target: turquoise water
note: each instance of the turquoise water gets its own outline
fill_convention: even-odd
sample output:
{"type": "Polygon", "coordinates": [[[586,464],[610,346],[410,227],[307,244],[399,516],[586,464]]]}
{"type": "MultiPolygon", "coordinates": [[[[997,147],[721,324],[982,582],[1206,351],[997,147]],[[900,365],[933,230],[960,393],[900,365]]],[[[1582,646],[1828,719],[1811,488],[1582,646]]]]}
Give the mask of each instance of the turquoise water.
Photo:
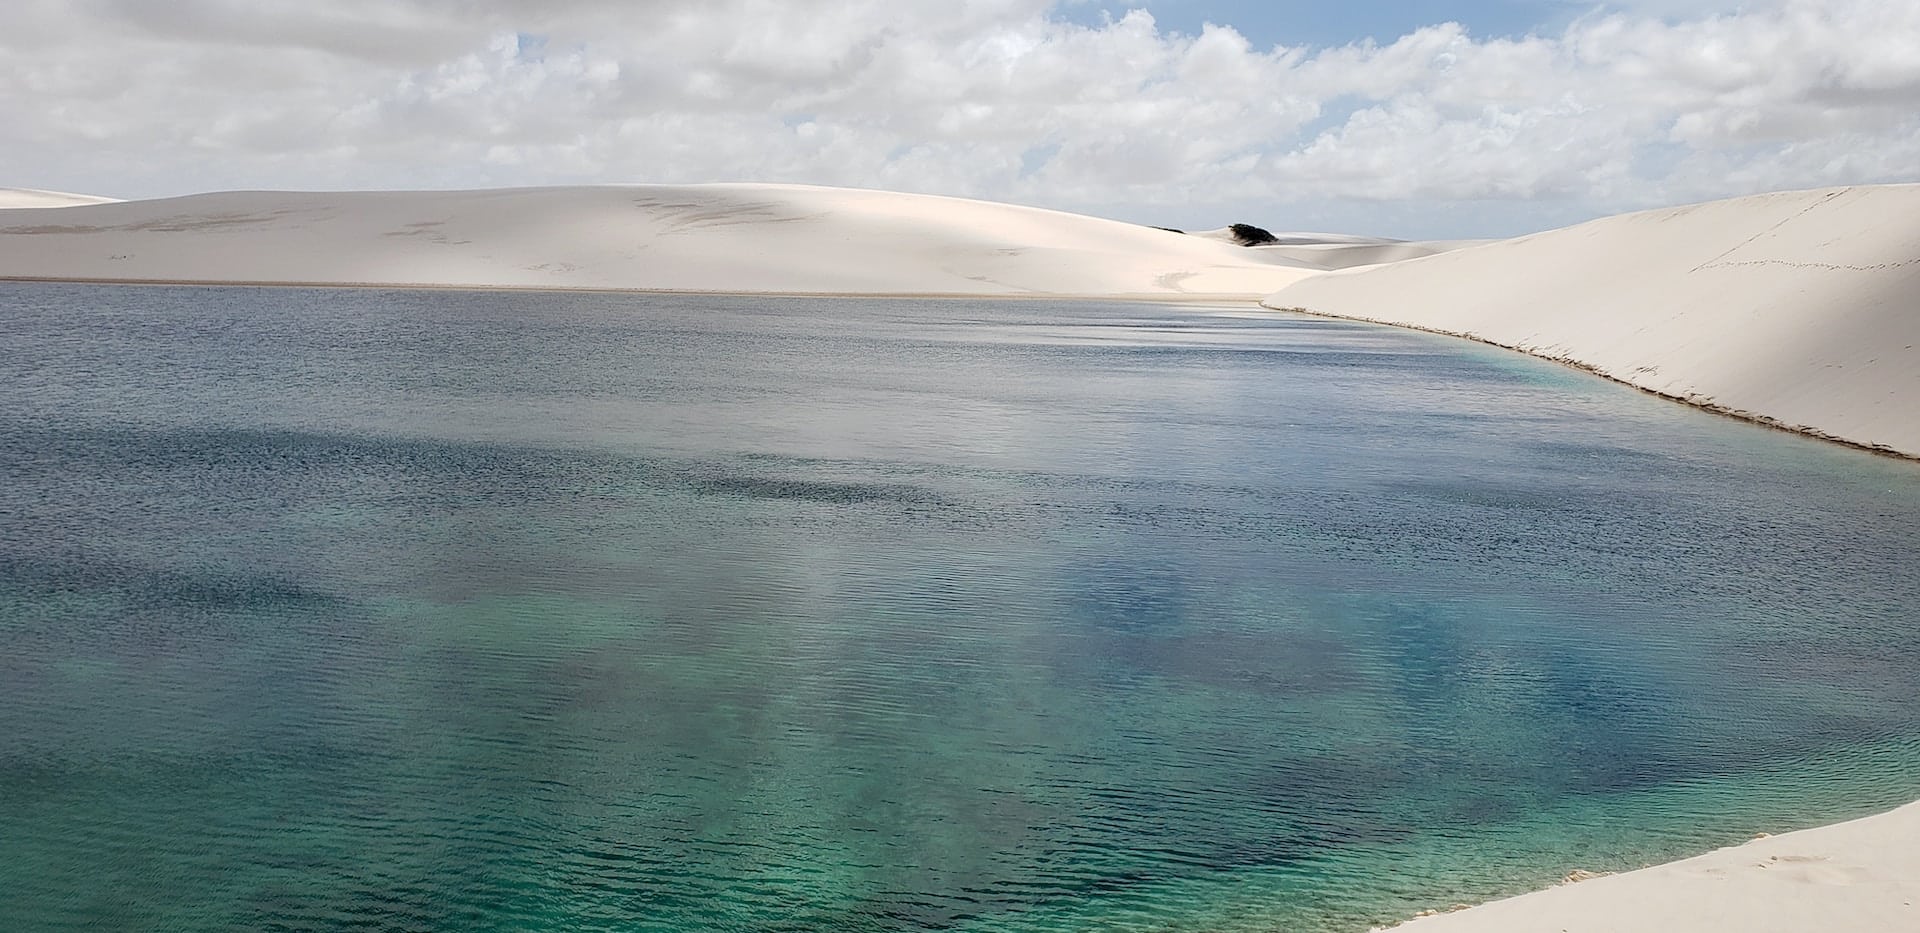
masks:
{"type": "Polygon", "coordinates": [[[0,930],[1341,930],[1548,883],[1573,868],[1616,869],[1920,798],[1920,468],[1720,419],[1502,350],[1360,324],[1149,305],[0,285],[0,930]]]}

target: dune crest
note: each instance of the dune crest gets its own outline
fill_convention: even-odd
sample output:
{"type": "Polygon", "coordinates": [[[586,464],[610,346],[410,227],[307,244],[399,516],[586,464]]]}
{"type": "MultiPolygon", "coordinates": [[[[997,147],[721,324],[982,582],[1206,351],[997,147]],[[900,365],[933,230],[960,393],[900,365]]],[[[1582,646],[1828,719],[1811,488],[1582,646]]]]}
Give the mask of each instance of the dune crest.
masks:
{"type": "Polygon", "coordinates": [[[1906,456],[1920,457],[1920,185],[1888,185],[1775,193],[1605,218],[1572,227],[1393,263],[1315,276],[1266,298],[1266,306],[1408,326],[1473,338],[1574,364],[1649,391],[1751,419],[1906,456]]]}
{"type": "Polygon", "coordinates": [[[0,212],[0,277],[76,280],[620,289],[773,293],[1258,297],[1311,272],[1255,255],[1239,247],[1135,225],[1054,211],[945,197],[793,185],[726,184],[384,192],[228,192],[73,208],[57,216],[0,212]]]}
{"type": "Polygon", "coordinates": [[[82,194],[21,188],[0,188],[0,210],[59,208],[114,203],[121,203],[116,199],[82,194]]]}

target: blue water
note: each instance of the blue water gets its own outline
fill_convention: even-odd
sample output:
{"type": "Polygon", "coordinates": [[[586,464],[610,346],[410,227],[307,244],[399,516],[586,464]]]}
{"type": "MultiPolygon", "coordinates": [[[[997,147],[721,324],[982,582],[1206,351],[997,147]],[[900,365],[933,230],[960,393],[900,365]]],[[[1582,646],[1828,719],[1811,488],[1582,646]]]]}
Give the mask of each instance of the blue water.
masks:
{"type": "Polygon", "coordinates": [[[0,930],[1343,930],[1548,883],[1572,868],[1617,869],[1920,798],[1920,468],[1696,412],[1518,354],[1421,334],[1288,315],[1133,304],[850,300],[0,284],[0,930]]]}

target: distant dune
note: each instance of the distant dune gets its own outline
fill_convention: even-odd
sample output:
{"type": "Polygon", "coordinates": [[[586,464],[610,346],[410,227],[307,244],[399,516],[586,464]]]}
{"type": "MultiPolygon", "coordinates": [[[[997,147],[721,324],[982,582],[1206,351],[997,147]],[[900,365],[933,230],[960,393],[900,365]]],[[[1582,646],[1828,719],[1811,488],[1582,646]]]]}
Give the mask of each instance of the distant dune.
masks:
{"type": "Polygon", "coordinates": [[[30,212],[0,211],[0,277],[82,280],[632,289],[773,293],[1259,297],[1312,271],[1223,242],[1068,213],[954,198],[791,185],[722,185],[552,188],[432,192],[231,192],[30,212]]]}
{"type": "Polygon", "coordinates": [[[1784,427],[1911,456],[1920,456],[1920,184],[1777,193],[1611,217],[1551,232],[1305,279],[1269,297],[1264,304],[1463,335],[1571,363],[1663,395],[1784,427]]]}
{"type": "Polygon", "coordinates": [[[1488,241],[1472,240],[1437,241],[1405,241],[1358,235],[1292,232],[1273,234],[1261,229],[1236,226],[1204,231],[1192,231],[1190,235],[1235,244],[1251,249],[1255,255],[1276,263],[1321,271],[1329,271],[1398,261],[1425,256],[1488,241]],[[1250,230],[1259,236],[1250,239],[1242,230],[1250,230]]]}
{"type": "Polygon", "coordinates": [[[1372,240],[1356,237],[1331,237],[1315,240],[1316,234],[1282,234],[1278,243],[1251,247],[1255,252],[1284,258],[1289,263],[1323,271],[1329,271],[1404,261],[1491,241],[1468,240],[1450,241],[1414,241],[1372,240]]]}
{"type": "Polygon", "coordinates": [[[0,188],[0,210],[18,209],[59,208],[97,204],[116,203],[116,199],[70,193],[19,188],[0,188]]]}

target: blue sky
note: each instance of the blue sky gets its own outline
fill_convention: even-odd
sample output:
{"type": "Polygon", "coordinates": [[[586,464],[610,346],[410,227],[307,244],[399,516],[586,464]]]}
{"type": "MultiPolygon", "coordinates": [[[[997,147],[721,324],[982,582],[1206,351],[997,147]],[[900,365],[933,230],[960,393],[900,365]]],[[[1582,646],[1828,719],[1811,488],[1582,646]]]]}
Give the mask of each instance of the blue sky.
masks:
{"type": "Polygon", "coordinates": [[[1606,7],[1564,0],[1369,3],[1284,0],[564,0],[8,0],[0,5],[0,185],[144,198],[220,189],[452,188],[645,182],[774,181],[880,188],[985,198],[1194,229],[1247,221],[1271,228],[1424,237],[1508,236],[1624,211],[1789,188],[1920,180],[1920,3],[1904,0],[1614,0],[1606,7]]]}
{"type": "Polygon", "coordinates": [[[1400,0],[1396,2],[1360,2],[1284,0],[1140,0],[1130,3],[1088,0],[1061,8],[1062,17],[1078,22],[1096,23],[1104,16],[1119,16],[1133,8],[1147,9],[1164,28],[1189,33],[1198,32],[1205,23],[1232,26],[1257,46],[1340,46],[1367,40],[1386,44],[1423,26],[1452,21],[1461,23],[1473,35],[1480,38],[1524,36],[1529,33],[1558,33],[1576,16],[1599,4],[1582,4],[1545,0],[1480,0],[1476,2],[1442,2],[1438,0],[1400,0]]]}

